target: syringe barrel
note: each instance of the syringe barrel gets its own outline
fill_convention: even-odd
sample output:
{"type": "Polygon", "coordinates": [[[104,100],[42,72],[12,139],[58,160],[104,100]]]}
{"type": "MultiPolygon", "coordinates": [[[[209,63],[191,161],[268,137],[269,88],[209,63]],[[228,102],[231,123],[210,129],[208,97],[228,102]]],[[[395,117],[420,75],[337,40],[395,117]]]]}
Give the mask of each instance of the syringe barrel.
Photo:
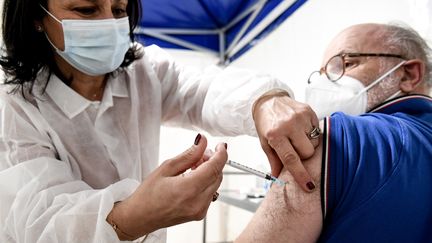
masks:
{"type": "Polygon", "coordinates": [[[231,160],[228,160],[227,163],[229,165],[240,170],[253,174],[262,178],[267,179],[268,175],[264,173],[248,167],[231,160]]]}

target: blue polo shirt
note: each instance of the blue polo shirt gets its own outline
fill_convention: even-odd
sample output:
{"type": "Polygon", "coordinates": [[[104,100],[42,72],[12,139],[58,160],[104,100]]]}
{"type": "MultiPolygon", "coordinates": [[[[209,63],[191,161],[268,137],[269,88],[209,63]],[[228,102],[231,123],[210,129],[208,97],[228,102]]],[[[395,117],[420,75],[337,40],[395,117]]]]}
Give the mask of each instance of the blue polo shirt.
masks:
{"type": "Polygon", "coordinates": [[[324,226],[319,242],[432,242],[432,97],[417,95],[409,95],[389,101],[369,113],[359,116],[351,116],[341,113],[336,113],[325,119],[324,140],[321,192],[324,221],[324,226]]]}

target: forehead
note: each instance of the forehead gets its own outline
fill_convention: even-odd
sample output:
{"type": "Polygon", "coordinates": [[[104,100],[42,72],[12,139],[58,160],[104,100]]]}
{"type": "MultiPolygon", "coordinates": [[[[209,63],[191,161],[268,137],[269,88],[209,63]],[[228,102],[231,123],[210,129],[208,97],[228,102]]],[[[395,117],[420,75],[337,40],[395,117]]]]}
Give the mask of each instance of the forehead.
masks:
{"type": "Polygon", "coordinates": [[[379,25],[366,24],[362,25],[357,25],[344,30],[335,37],[328,46],[325,52],[323,59],[323,65],[333,56],[342,53],[346,53],[350,52],[357,53],[369,53],[382,52],[383,46],[380,40],[383,36],[382,35],[382,29],[379,25]]]}

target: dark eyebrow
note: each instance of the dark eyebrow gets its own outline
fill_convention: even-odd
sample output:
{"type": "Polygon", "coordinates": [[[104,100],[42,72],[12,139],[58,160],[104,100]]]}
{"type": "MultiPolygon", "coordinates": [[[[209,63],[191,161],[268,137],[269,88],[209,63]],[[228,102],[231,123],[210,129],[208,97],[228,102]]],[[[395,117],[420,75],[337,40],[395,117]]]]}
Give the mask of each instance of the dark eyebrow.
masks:
{"type": "MultiPolygon", "coordinates": [[[[83,0],[89,2],[90,2],[94,4],[96,4],[102,0],[83,0]]],[[[118,3],[123,2],[123,0],[114,0],[114,3],[118,3]]]]}

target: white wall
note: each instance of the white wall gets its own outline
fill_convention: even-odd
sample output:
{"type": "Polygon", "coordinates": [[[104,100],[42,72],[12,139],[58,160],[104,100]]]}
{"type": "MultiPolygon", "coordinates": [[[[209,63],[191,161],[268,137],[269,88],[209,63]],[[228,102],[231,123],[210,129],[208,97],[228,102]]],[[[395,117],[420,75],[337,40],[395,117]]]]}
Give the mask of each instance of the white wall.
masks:
{"type": "MultiPolygon", "coordinates": [[[[239,67],[265,71],[271,73],[290,84],[299,99],[303,98],[303,90],[309,74],[320,67],[322,55],[326,46],[333,37],[344,28],[357,23],[371,22],[386,23],[390,21],[402,21],[414,27],[424,35],[432,39],[432,16],[432,0],[313,0],[309,0],[274,32],[231,65],[239,67]]],[[[215,232],[220,235],[212,236],[208,242],[233,240],[238,233],[245,227],[247,220],[253,215],[242,210],[231,207],[227,209],[221,202],[211,206],[207,219],[212,222],[212,227],[206,230],[215,232]]],[[[229,143],[229,157],[244,163],[249,163],[253,166],[267,168],[266,159],[260,148],[257,139],[246,137],[225,139],[229,143]]],[[[168,243],[195,243],[202,242],[201,234],[202,224],[195,222],[169,228],[168,233],[168,243]]],[[[184,59],[180,51],[173,54],[182,61],[195,65],[205,65],[205,63],[217,62],[217,58],[210,58],[201,56],[195,59],[189,56],[184,59]]],[[[255,186],[255,181],[225,176],[223,187],[247,186],[251,187],[255,186]]],[[[163,130],[162,141],[172,140],[176,132],[172,128],[163,130]]],[[[183,132],[181,140],[186,137],[185,143],[189,144],[196,133],[183,132]]],[[[176,148],[171,144],[165,147],[162,143],[161,148],[161,158],[167,151],[172,152],[176,148]]],[[[220,138],[214,139],[210,138],[210,142],[214,143],[224,139],[220,138]]]]}

